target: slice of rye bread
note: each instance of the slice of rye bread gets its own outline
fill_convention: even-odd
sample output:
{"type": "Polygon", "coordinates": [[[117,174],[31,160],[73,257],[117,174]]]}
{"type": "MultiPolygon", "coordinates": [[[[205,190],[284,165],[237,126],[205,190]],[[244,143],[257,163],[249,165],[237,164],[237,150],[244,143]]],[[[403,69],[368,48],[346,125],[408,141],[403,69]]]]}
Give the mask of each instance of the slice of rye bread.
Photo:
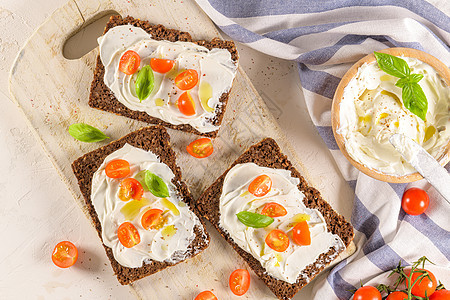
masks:
{"type": "MultiPolygon", "coordinates": [[[[90,107],[114,113],[119,115],[153,124],[162,125],[166,127],[187,132],[210,137],[216,137],[218,130],[206,133],[201,133],[190,125],[186,124],[180,125],[174,125],[155,117],[151,116],[145,112],[131,110],[117,100],[112,91],[105,85],[104,80],[105,69],[98,55],[96,67],[94,71],[94,78],[91,84],[90,94],[88,103],[90,107]]],[[[194,42],[189,33],[167,28],[161,25],[152,25],[147,21],[143,21],[128,16],[124,18],[120,16],[111,16],[109,21],[106,26],[104,33],[116,26],[129,24],[143,29],[147,32],[151,34],[153,39],[158,40],[167,40],[172,42],[179,41],[191,42],[210,49],[216,48],[227,49],[231,54],[232,60],[238,62],[238,53],[233,41],[225,41],[215,37],[212,41],[199,40],[194,42]]],[[[211,123],[217,126],[221,124],[225,111],[229,96],[229,92],[222,94],[219,100],[220,102],[215,111],[211,123]]]]}
{"type": "MultiPolygon", "coordinates": [[[[90,197],[92,179],[94,174],[108,155],[122,147],[126,143],[153,153],[172,170],[175,176],[172,182],[176,187],[180,197],[198,217],[199,213],[193,203],[190,192],[186,184],[182,181],[180,168],[176,164],[176,155],[170,145],[170,137],[164,127],[158,125],[156,126],[142,128],[127,135],[105,146],[84,155],[73,162],[72,168],[78,181],[79,186],[84,198],[89,213],[100,238],[102,240],[102,227],[90,197]]],[[[116,276],[121,284],[128,284],[134,281],[157,272],[165,268],[177,264],[152,260],[138,268],[131,268],[120,265],[114,258],[111,248],[103,245],[116,276]]],[[[192,257],[208,247],[209,241],[209,236],[204,228],[204,224],[201,218],[199,218],[203,228],[201,228],[197,225],[194,229],[196,236],[188,248],[188,258],[192,257]]]]}
{"type": "Polygon", "coordinates": [[[202,215],[212,223],[219,232],[227,241],[249,265],[253,270],[279,299],[290,299],[306,284],[325,268],[338,254],[334,248],[330,248],[328,252],[320,254],[315,263],[308,265],[304,270],[309,279],[307,280],[300,275],[296,283],[292,284],[275,278],[267,274],[265,270],[257,259],[237,245],[226,231],[219,226],[220,213],[219,208],[220,198],[225,177],[229,170],[237,164],[252,162],[260,166],[279,169],[285,169],[291,171],[291,175],[299,179],[298,189],[303,192],[305,196],[303,202],[307,207],[316,209],[320,211],[326,220],[328,230],[333,233],[338,235],[347,247],[353,239],[353,228],[350,223],[345,220],[344,217],[335,212],[329,204],[321,198],[319,191],[309,186],[305,180],[281,151],[276,142],[270,138],[266,138],[257,144],[253,145],[240,156],[202,195],[196,203],[202,215]]]}

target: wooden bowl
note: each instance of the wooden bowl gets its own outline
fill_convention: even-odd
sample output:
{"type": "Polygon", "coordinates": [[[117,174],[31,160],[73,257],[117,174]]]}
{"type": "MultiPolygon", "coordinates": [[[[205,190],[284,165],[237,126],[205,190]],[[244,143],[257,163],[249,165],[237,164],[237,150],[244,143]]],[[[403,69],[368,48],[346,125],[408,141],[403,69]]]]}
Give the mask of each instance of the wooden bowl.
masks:
{"type": "MultiPolygon", "coordinates": [[[[333,133],[340,150],[353,166],[365,174],[381,181],[396,183],[403,183],[412,182],[423,178],[418,172],[402,176],[398,176],[386,174],[374,169],[371,169],[351,158],[346,149],[343,136],[336,131],[340,126],[340,103],[343,97],[344,89],[350,81],[356,74],[359,67],[366,63],[370,63],[376,60],[374,54],[371,53],[358,61],[348,70],[341,80],[337,88],[333,98],[331,115],[333,133]]],[[[435,69],[438,74],[443,78],[448,86],[450,86],[450,70],[446,65],[430,54],[418,50],[407,48],[389,48],[377,52],[380,52],[390,54],[396,56],[412,57],[426,63],[435,69]]],[[[444,167],[450,160],[450,140],[446,147],[446,151],[437,159],[444,167]]]]}

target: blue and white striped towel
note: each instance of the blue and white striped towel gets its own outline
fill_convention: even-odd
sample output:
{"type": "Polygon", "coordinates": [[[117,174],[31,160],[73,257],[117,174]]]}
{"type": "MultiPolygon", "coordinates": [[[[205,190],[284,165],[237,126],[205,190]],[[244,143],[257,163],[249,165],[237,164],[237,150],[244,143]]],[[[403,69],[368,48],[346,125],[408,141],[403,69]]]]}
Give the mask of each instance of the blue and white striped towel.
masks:
{"type": "Polygon", "coordinates": [[[407,185],[386,183],[375,180],[361,173],[351,166],[340,152],[334,139],[331,128],[330,112],[333,95],[340,79],[353,63],[369,53],[389,47],[410,47],[430,53],[446,64],[450,65],[449,47],[450,43],[450,1],[434,1],[440,5],[441,10],[424,0],[344,0],[340,1],[270,0],[196,0],[199,5],[220,28],[233,39],[266,54],[298,62],[299,75],[312,120],[338,164],[343,176],[355,190],[354,206],[351,221],[356,230],[355,241],[358,252],[332,269],[325,280],[316,282],[314,288],[315,299],[348,299],[353,295],[349,291],[359,286],[360,282],[373,285],[387,282],[387,272],[396,266],[400,260],[406,265],[425,255],[437,265],[429,268],[450,289],[450,206],[439,196],[435,190],[423,181],[418,183],[427,190],[432,201],[426,213],[419,216],[407,216],[401,209],[401,197],[407,185]]]}

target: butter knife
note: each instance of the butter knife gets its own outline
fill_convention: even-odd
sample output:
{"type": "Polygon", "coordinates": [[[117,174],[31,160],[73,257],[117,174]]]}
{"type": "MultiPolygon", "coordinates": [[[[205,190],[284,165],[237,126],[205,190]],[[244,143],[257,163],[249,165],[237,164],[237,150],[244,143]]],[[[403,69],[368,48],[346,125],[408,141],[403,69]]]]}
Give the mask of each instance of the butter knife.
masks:
{"type": "Polygon", "coordinates": [[[444,168],[424,149],[410,138],[402,134],[394,134],[389,139],[390,142],[406,161],[410,163],[445,199],[450,204],[450,175],[445,168],[444,168]]]}

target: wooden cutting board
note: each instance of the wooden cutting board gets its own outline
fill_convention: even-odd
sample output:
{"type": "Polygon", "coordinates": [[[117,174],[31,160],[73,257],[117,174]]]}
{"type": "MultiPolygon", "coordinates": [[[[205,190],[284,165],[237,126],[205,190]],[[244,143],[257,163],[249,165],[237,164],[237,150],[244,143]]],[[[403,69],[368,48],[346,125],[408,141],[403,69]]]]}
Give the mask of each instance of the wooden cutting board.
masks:
{"type": "MultiPolygon", "coordinates": [[[[29,126],[73,195],[76,201],[89,218],[75,178],[70,165],[76,158],[105,144],[110,140],[92,144],[75,141],[67,132],[69,126],[74,123],[83,122],[99,128],[114,140],[147,124],[90,108],[87,103],[98,49],[94,49],[80,59],[70,60],[63,57],[63,45],[68,38],[88,23],[114,11],[124,16],[128,15],[172,28],[190,32],[194,39],[210,39],[221,35],[211,21],[193,1],[186,0],[178,1],[156,0],[152,1],[90,0],[72,0],[51,15],[32,35],[18,55],[10,73],[10,91],[12,98],[24,113],[29,126]]],[[[274,118],[244,72],[239,68],[230,97],[228,106],[218,138],[214,140],[215,152],[209,159],[200,160],[190,157],[185,150],[185,146],[197,137],[187,133],[169,130],[172,144],[177,154],[177,161],[195,199],[247,148],[265,137],[273,137],[298,170],[308,179],[309,175],[282,133],[274,118]]],[[[215,293],[222,298],[230,294],[227,283],[229,274],[236,268],[248,268],[245,263],[217,233],[209,223],[206,228],[211,235],[211,243],[208,249],[194,258],[129,285],[139,299],[193,299],[198,292],[208,289],[214,289],[215,293]]],[[[270,299],[275,297],[256,275],[252,274],[251,290],[241,298],[256,299],[270,299]]],[[[340,258],[348,257],[354,250],[353,244],[340,258]]],[[[301,299],[302,291],[295,297],[301,299]]]]}

